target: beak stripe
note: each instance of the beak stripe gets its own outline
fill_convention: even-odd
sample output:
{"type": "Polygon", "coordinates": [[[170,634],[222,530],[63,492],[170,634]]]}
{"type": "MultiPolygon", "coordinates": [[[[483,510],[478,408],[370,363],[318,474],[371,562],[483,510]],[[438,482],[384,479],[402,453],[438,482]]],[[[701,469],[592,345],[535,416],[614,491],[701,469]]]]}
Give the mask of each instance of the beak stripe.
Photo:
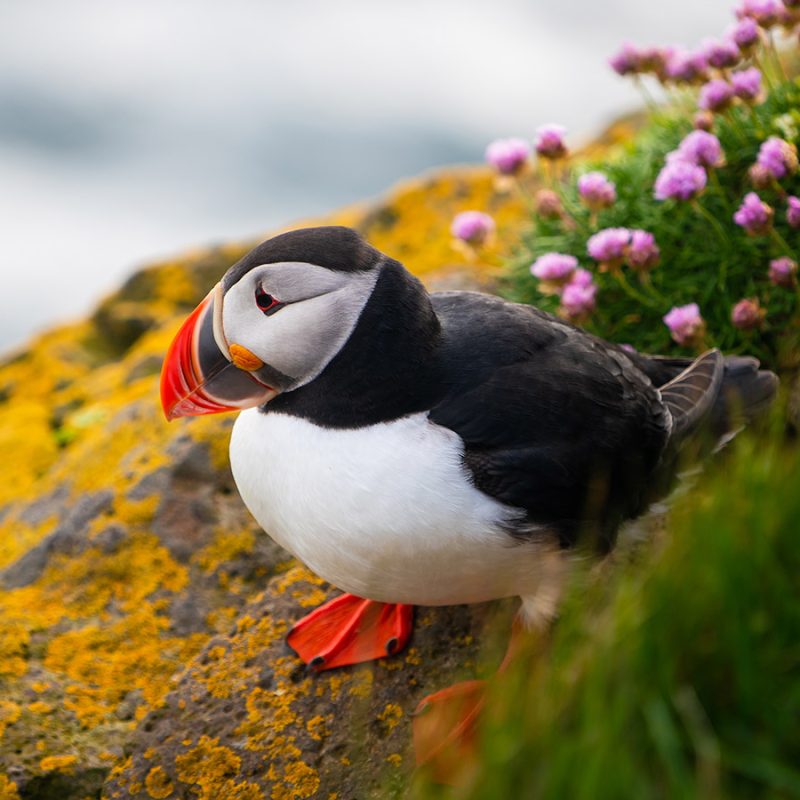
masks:
{"type": "Polygon", "coordinates": [[[223,303],[224,289],[221,281],[216,284],[212,292],[214,304],[213,309],[213,334],[215,342],[226,359],[232,361],[228,343],[224,334],[223,321],[223,303]]]}

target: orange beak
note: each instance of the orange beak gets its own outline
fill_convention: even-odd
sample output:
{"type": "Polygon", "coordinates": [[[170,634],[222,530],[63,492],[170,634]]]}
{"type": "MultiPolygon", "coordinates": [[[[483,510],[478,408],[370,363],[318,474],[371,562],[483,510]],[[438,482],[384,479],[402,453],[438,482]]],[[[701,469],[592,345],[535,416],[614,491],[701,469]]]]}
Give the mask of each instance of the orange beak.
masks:
{"type": "Polygon", "coordinates": [[[161,404],[168,421],[185,416],[195,416],[249,408],[266,403],[278,393],[273,388],[262,383],[252,374],[253,364],[263,362],[240,345],[231,345],[235,358],[227,357],[217,342],[214,333],[214,304],[222,302],[222,292],[215,289],[199,304],[182,325],[169,347],[163,364],[161,376],[161,404]],[[242,356],[247,353],[251,359],[242,356]]]}

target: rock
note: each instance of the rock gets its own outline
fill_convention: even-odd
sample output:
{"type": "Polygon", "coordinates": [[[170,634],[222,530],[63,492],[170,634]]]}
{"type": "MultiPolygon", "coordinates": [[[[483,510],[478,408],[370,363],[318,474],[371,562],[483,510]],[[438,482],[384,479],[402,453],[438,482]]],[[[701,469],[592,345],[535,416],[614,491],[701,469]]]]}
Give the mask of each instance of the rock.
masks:
{"type": "MultiPolygon", "coordinates": [[[[253,243],[237,243],[203,250],[138,271],[86,321],[46,332],[0,364],[0,449],[8,454],[0,473],[0,797],[97,798],[102,777],[111,774],[104,796],[222,798],[235,786],[240,800],[310,796],[368,797],[408,772],[408,714],[420,696],[470,672],[485,609],[422,610],[412,650],[378,664],[311,676],[281,641],[286,627],[332,591],[297,566],[251,519],[235,490],[226,453],[232,418],[218,415],[166,424],[158,405],[158,369],[179,322],[253,243]]],[[[501,238],[512,247],[524,210],[517,198],[495,196],[489,170],[444,171],[400,186],[376,210],[346,209],[325,221],[355,226],[433,286],[486,287],[492,270],[480,262],[465,263],[450,243],[449,222],[455,212],[472,207],[493,208],[501,238]]]]}

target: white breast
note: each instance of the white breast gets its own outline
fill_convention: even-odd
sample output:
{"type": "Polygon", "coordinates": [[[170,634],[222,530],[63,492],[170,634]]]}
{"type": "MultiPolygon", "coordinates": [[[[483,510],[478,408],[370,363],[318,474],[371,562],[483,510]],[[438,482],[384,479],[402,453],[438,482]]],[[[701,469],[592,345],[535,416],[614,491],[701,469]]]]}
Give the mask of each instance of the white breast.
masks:
{"type": "Polygon", "coordinates": [[[533,593],[539,582],[543,545],[516,542],[499,525],[515,512],[476,489],[470,482],[462,463],[462,442],[454,432],[431,423],[424,413],[360,429],[327,429],[295,417],[278,413],[263,414],[254,409],[240,413],[233,431],[230,450],[232,470],[242,498],[260,525],[279,543],[326,580],[344,590],[370,599],[427,605],[475,602],[508,595],[533,593]]]}

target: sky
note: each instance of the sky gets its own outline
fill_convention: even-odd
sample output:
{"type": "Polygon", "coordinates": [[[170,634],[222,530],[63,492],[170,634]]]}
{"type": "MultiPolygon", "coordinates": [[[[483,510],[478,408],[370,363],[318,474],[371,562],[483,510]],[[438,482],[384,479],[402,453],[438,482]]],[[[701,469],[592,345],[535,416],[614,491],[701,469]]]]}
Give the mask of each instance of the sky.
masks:
{"type": "Polygon", "coordinates": [[[275,227],[383,193],[399,180],[442,165],[481,161],[487,141],[504,135],[531,137],[538,126],[555,121],[567,127],[573,145],[585,141],[616,116],[637,107],[640,99],[630,84],[614,75],[605,62],[621,43],[698,45],[705,37],[720,35],[732,19],[731,0],[526,0],[405,0],[401,3],[372,0],[227,0],[224,4],[207,0],[8,0],[0,5],[0,241],[3,255],[3,312],[0,316],[0,352],[8,351],[35,331],[82,315],[140,265],[190,247],[262,234],[275,227]]]}

